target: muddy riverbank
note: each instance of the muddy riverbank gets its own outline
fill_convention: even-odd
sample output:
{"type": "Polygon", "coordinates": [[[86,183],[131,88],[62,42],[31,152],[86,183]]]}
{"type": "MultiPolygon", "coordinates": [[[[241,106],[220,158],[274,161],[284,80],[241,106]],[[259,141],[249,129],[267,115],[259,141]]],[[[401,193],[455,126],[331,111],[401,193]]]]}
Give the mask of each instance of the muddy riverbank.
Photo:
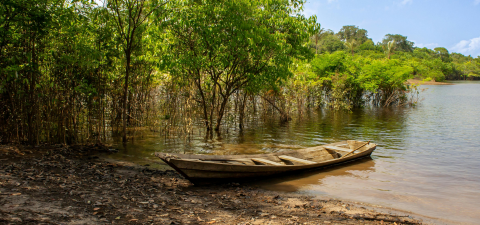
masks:
{"type": "Polygon", "coordinates": [[[315,199],[310,196],[268,191],[253,187],[234,183],[230,184],[197,187],[192,185],[173,171],[152,170],[142,166],[128,166],[118,162],[108,162],[92,155],[101,152],[109,152],[108,148],[100,145],[94,146],[58,146],[32,148],[17,146],[0,146],[0,224],[181,224],[330,224],[355,224],[360,222],[364,224],[417,224],[421,222],[405,214],[380,213],[359,205],[330,199],[315,199]]]}

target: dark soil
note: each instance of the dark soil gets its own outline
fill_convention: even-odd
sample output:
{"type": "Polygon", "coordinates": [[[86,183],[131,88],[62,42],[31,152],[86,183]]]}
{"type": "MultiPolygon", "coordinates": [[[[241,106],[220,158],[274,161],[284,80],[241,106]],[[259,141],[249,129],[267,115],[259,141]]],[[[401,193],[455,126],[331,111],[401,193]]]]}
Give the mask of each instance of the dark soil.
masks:
{"type": "Polygon", "coordinates": [[[319,200],[309,196],[271,192],[235,183],[211,186],[194,186],[174,171],[157,171],[138,166],[132,167],[118,163],[106,162],[92,155],[102,152],[108,152],[108,148],[100,145],[88,146],[48,146],[31,148],[19,146],[4,146],[0,147],[0,224],[420,224],[419,221],[405,215],[384,214],[344,202],[335,200],[319,200]]]}

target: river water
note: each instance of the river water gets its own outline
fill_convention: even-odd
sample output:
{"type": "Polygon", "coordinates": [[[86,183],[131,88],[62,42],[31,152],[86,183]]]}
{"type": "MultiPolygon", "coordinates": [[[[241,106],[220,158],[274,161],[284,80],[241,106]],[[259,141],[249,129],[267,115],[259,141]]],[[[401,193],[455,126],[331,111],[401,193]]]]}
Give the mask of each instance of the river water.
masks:
{"type": "Polygon", "coordinates": [[[173,152],[188,152],[212,154],[242,154],[270,152],[314,146],[344,140],[370,140],[379,145],[370,159],[365,159],[349,165],[331,168],[326,171],[302,173],[298,175],[271,179],[257,183],[263,188],[291,192],[298,192],[368,203],[412,212],[450,224],[480,224],[480,82],[454,82],[455,85],[420,86],[426,90],[421,93],[423,100],[418,106],[410,108],[362,109],[350,113],[321,111],[309,112],[288,123],[281,123],[276,120],[255,120],[241,134],[235,129],[230,129],[220,138],[206,140],[200,131],[191,137],[187,145],[184,140],[163,139],[152,133],[146,134],[124,147],[119,146],[120,152],[112,156],[114,158],[152,164],[156,160],[153,155],[154,151],[173,152]]]}

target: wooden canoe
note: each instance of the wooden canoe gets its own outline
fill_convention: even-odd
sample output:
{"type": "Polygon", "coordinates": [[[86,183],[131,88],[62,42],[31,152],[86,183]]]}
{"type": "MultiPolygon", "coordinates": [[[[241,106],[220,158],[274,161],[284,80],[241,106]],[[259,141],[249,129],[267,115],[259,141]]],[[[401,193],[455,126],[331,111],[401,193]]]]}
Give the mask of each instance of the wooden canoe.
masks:
{"type": "Polygon", "coordinates": [[[194,155],[184,154],[162,153],[157,152],[155,155],[160,158],[167,164],[173,168],[183,176],[194,184],[218,182],[237,181],[280,174],[296,172],[297,171],[322,168],[339,164],[369,156],[376,149],[376,144],[358,141],[346,141],[336,143],[296,150],[286,151],[268,154],[246,155],[194,155]]]}

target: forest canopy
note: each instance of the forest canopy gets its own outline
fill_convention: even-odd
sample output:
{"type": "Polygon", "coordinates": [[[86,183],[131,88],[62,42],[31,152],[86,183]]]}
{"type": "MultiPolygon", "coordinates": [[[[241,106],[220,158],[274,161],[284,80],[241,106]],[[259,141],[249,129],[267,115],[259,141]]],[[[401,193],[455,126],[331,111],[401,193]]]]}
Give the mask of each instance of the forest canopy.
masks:
{"type": "Polygon", "coordinates": [[[304,0],[170,0],[110,0],[100,1],[78,0],[5,0],[0,2],[0,142],[43,143],[79,143],[101,141],[116,135],[128,139],[129,128],[145,127],[155,131],[189,134],[194,124],[201,124],[208,130],[220,130],[222,125],[234,121],[242,129],[247,114],[256,115],[260,113],[279,116],[281,120],[288,121],[293,113],[300,113],[308,109],[350,110],[361,107],[382,107],[416,105],[419,92],[405,81],[412,78],[440,81],[446,80],[475,79],[480,78],[480,59],[449,52],[446,48],[418,48],[404,35],[387,33],[382,41],[375,43],[368,36],[368,31],[352,25],[344,26],[337,33],[321,28],[315,16],[307,18],[302,13],[304,0]]]}

